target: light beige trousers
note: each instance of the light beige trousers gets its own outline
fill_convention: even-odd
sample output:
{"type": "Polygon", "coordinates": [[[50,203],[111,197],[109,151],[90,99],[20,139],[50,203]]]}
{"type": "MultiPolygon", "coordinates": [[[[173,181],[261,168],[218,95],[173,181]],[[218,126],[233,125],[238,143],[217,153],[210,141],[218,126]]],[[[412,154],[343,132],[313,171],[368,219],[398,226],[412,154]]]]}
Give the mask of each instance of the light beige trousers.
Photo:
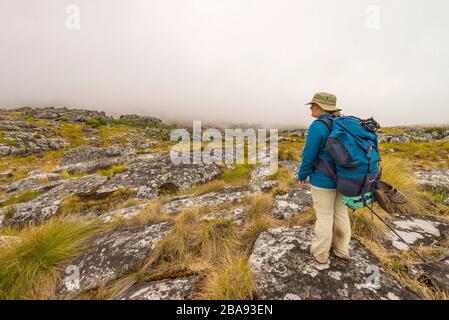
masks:
{"type": "Polygon", "coordinates": [[[334,189],[325,189],[311,186],[313,202],[313,207],[316,213],[315,236],[310,249],[311,254],[320,262],[325,263],[329,257],[331,247],[337,256],[349,256],[349,245],[351,237],[351,228],[347,208],[341,201],[341,195],[334,189]]]}

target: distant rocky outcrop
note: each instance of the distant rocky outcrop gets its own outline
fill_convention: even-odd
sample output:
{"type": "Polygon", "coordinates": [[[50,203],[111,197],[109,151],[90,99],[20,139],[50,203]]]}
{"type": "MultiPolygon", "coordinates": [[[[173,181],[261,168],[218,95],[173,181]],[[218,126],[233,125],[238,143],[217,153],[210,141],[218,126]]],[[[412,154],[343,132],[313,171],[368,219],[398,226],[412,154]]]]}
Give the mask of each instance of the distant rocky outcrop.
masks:
{"type": "Polygon", "coordinates": [[[128,115],[121,115],[119,118],[120,120],[125,121],[128,123],[145,126],[149,126],[149,127],[153,126],[158,127],[163,127],[167,125],[161,120],[157,118],[148,116],[143,116],[134,114],[130,114],[128,115]]]}
{"type": "Polygon", "coordinates": [[[45,119],[58,121],[83,123],[97,118],[107,118],[107,115],[102,111],[89,110],[69,108],[61,107],[44,107],[40,108],[26,107],[11,109],[4,109],[0,110],[4,112],[20,112],[26,117],[33,117],[39,119],[45,119]]]}
{"type": "Polygon", "coordinates": [[[381,134],[379,140],[380,143],[398,143],[419,142],[442,141],[449,141],[449,127],[446,128],[442,127],[434,129],[430,128],[413,128],[405,130],[400,133],[388,134],[390,133],[381,134]]]}

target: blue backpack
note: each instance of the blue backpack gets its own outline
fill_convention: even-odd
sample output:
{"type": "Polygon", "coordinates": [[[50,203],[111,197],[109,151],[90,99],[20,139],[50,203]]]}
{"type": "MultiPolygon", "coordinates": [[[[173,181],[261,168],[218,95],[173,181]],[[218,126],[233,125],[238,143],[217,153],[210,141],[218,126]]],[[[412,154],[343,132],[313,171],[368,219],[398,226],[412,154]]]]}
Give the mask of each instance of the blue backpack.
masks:
{"type": "Polygon", "coordinates": [[[375,202],[374,191],[381,177],[380,161],[381,161],[378,145],[378,136],[374,130],[370,130],[365,124],[367,122],[375,122],[378,128],[378,124],[372,119],[364,120],[351,116],[332,117],[318,119],[325,123],[329,129],[330,133],[324,147],[334,161],[334,164],[327,161],[321,152],[318,160],[314,167],[333,179],[336,183],[337,187],[337,191],[343,195],[342,201],[349,207],[355,210],[375,202]]]}

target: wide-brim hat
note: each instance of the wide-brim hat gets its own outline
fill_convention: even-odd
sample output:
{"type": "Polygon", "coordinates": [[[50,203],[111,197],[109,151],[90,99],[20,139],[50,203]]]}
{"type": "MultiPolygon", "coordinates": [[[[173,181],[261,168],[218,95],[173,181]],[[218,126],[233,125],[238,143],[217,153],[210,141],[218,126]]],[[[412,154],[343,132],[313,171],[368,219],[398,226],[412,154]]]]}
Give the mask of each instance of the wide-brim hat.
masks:
{"type": "Polygon", "coordinates": [[[333,112],[342,111],[342,109],[341,109],[336,106],[337,102],[337,99],[335,95],[330,93],[323,92],[319,92],[314,95],[312,101],[306,104],[306,105],[310,105],[315,104],[319,105],[323,110],[333,112]]]}

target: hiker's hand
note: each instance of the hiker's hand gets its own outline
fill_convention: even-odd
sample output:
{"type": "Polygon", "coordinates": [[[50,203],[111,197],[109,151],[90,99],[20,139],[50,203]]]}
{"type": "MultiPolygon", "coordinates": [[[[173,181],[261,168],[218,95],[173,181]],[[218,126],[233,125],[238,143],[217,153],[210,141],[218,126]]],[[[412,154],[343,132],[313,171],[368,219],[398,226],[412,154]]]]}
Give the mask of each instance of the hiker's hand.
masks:
{"type": "Polygon", "coordinates": [[[304,189],[306,184],[307,184],[307,181],[305,180],[299,182],[299,187],[303,189],[304,189]]]}

